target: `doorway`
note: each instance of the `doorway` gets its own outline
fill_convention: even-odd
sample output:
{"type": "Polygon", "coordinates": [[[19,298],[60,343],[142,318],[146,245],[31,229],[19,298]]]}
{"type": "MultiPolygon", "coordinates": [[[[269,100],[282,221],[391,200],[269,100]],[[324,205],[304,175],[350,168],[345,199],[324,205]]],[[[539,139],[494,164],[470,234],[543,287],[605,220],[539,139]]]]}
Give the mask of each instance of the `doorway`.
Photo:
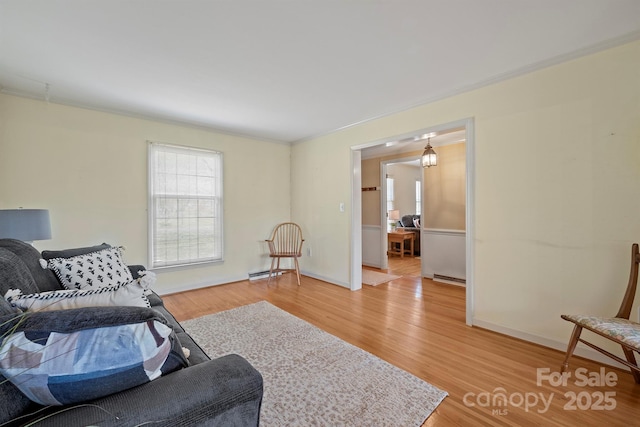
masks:
{"type": "Polygon", "coordinates": [[[421,251],[421,237],[422,232],[420,222],[422,211],[423,170],[420,164],[420,156],[416,155],[404,156],[380,161],[381,193],[380,199],[381,235],[381,269],[386,270],[391,268],[407,273],[401,275],[413,275],[422,278],[421,251]],[[410,241],[403,239],[403,244],[390,243],[394,246],[402,246],[398,248],[404,253],[399,262],[397,255],[389,254],[388,250],[390,245],[388,237],[389,232],[410,233],[410,241]],[[405,246],[413,247],[407,254],[405,246]]]}
{"type": "MultiPolygon", "coordinates": [[[[363,210],[362,206],[364,191],[362,184],[363,174],[363,154],[368,157],[373,152],[388,160],[400,157],[397,153],[403,150],[416,151],[423,150],[427,140],[424,136],[432,134],[445,134],[457,131],[463,134],[465,143],[464,162],[465,175],[464,180],[465,193],[464,198],[464,232],[462,236],[462,250],[464,254],[464,265],[466,285],[466,323],[472,326],[473,318],[474,284],[474,256],[475,252],[474,239],[475,230],[474,226],[475,198],[474,182],[475,154],[473,119],[469,118],[416,131],[401,135],[359,145],[353,146],[351,159],[353,168],[352,183],[352,215],[351,222],[352,226],[351,289],[356,290],[361,288],[361,273],[363,262],[363,241],[367,241],[368,237],[363,222],[363,210]]],[[[386,234],[383,242],[382,234],[383,228],[380,224],[379,247],[382,266],[382,246],[386,247],[386,234]]],[[[422,266],[425,264],[425,245],[423,241],[421,251],[422,266]]],[[[428,230],[423,221],[420,231],[424,234],[428,230]]],[[[424,268],[422,269],[422,277],[426,276],[424,268]]],[[[379,191],[383,192],[384,186],[380,186],[379,191]]],[[[423,213],[425,201],[423,199],[423,213]]]]}

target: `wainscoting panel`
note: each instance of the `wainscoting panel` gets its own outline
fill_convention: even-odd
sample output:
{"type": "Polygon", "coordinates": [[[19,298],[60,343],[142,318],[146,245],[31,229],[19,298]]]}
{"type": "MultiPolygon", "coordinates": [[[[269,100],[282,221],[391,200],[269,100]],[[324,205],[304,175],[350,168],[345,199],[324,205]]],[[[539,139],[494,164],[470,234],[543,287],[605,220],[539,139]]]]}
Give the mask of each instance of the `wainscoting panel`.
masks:
{"type": "Polygon", "coordinates": [[[446,278],[451,278],[450,282],[453,283],[466,280],[466,234],[464,230],[426,229],[423,232],[423,274],[426,277],[449,282],[446,278]]]}
{"type": "Polygon", "coordinates": [[[381,268],[382,264],[381,239],[381,235],[382,231],[380,226],[370,225],[362,225],[362,261],[363,265],[377,268],[381,268]]]}

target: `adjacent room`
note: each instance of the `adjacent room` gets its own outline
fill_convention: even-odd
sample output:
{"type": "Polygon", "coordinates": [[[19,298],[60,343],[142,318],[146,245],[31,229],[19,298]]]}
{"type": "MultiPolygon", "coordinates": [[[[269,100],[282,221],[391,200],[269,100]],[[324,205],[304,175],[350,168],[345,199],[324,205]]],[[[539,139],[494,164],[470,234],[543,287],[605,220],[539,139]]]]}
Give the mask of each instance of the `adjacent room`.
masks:
{"type": "Polygon", "coordinates": [[[0,0],[0,397],[0,425],[85,426],[337,426],[512,426],[627,425],[637,418],[640,393],[640,305],[637,300],[640,230],[640,2],[632,0],[305,1],[259,0],[167,1],[0,0]]]}

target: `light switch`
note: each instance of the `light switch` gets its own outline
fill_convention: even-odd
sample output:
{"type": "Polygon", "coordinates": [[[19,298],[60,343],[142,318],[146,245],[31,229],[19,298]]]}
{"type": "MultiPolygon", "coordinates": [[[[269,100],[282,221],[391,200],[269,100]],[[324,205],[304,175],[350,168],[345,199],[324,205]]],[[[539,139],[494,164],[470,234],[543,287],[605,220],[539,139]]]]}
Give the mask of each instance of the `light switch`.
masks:
{"type": "Polygon", "coordinates": [[[340,212],[345,212],[345,204],[341,202],[339,205],[339,208],[340,212]]]}

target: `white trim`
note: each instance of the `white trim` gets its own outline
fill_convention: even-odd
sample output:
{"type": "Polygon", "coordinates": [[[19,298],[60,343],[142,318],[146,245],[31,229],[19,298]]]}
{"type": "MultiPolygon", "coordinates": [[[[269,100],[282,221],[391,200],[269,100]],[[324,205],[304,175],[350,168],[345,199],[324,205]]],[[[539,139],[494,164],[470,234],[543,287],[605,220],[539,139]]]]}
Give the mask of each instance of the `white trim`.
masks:
{"type": "MultiPolygon", "coordinates": [[[[474,326],[519,339],[553,349],[566,353],[569,337],[567,334],[567,342],[562,342],[506,327],[485,321],[474,319],[474,326]]],[[[601,363],[620,368],[626,371],[630,371],[627,367],[579,343],[575,350],[574,355],[582,357],[601,363]]],[[[558,366],[548,366],[553,370],[560,371],[560,365],[562,359],[558,359],[558,366]]],[[[571,358],[569,361],[571,367],[571,358]]]]}
{"type": "MultiPolygon", "coordinates": [[[[387,162],[380,162],[380,203],[379,207],[380,213],[380,248],[387,248],[388,237],[387,226],[388,222],[387,213],[387,162]]],[[[381,252],[379,264],[381,269],[386,270],[388,267],[388,258],[386,255],[387,250],[383,249],[381,252]]]]}
{"type": "Polygon", "coordinates": [[[367,254],[366,245],[365,241],[368,241],[365,236],[370,236],[371,234],[375,234],[379,235],[382,231],[380,225],[362,225],[362,234],[361,238],[362,244],[362,265],[377,268],[382,269],[381,263],[381,258],[379,254],[377,254],[369,259],[364,256],[367,254]]]}
{"type": "Polygon", "coordinates": [[[444,229],[423,228],[423,234],[429,234],[448,235],[461,235],[466,234],[466,230],[444,229]]]}
{"type": "MultiPolygon", "coordinates": [[[[147,140],[147,171],[148,181],[147,185],[148,199],[147,203],[148,223],[147,247],[148,265],[150,269],[156,269],[192,266],[203,264],[224,262],[224,237],[225,233],[224,212],[224,153],[220,151],[157,141],[147,140]],[[154,157],[155,153],[166,153],[198,155],[206,156],[214,159],[216,166],[219,170],[213,196],[207,197],[214,201],[219,200],[217,214],[219,221],[214,226],[219,225],[220,239],[214,239],[215,244],[220,244],[219,257],[204,259],[191,259],[184,262],[175,262],[163,265],[154,265],[154,258],[153,254],[154,240],[155,206],[156,200],[154,187],[155,183],[155,174],[154,157]]],[[[174,194],[163,193],[166,197],[184,197],[178,191],[174,194]]],[[[199,199],[205,197],[188,196],[188,198],[199,199]]]]}
{"type": "MultiPolygon", "coordinates": [[[[381,217],[381,237],[380,244],[381,250],[380,269],[388,269],[388,264],[387,249],[388,245],[387,228],[388,223],[387,212],[387,168],[389,164],[402,163],[409,161],[415,160],[420,158],[420,156],[402,154],[398,154],[398,156],[391,159],[384,160],[380,162],[380,175],[381,197],[380,211],[381,217]]],[[[420,180],[422,183],[423,177],[423,173],[422,172],[420,180]]],[[[413,135],[416,133],[410,133],[413,135]]]]}
{"type": "Polygon", "coordinates": [[[362,229],[366,229],[379,230],[381,229],[381,226],[379,225],[368,225],[364,224],[366,225],[362,225],[362,229]]]}
{"type": "MultiPolygon", "coordinates": [[[[466,260],[466,324],[472,327],[474,318],[475,250],[475,136],[474,119],[470,117],[411,132],[405,133],[405,137],[421,133],[437,132],[455,128],[465,128],[466,136],[465,146],[466,156],[466,199],[465,216],[466,238],[465,242],[466,260]]],[[[354,151],[383,144],[391,138],[398,138],[392,136],[374,141],[352,146],[350,150],[354,151]]],[[[356,228],[360,230],[362,226],[361,217],[352,217],[352,230],[356,228]]],[[[355,180],[352,181],[352,193],[361,191],[361,183],[355,188],[355,180]]],[[[386,201],[384,184],[381,189],[381,198],[386,201]]],[[[352,169],[358,166],[353,163],[356,157],[352,156],[352,169]]],[[[361,267],[354,266],[352,258],[352,269],[361,267]]],[[[385,235],[384,243],[386,246],[386,233],[380,233],[385,235]]],[[[361,237],[357,244],[362,245],[361,237]]],[[[424,199],[422,212],[424,212],[424,199]]],[[[387,257],[382,257],[385,262],[387,257]]],[[[383,178],[381,169],[381,181],[383,178]]],[[[355,240],[354,235],[351,240],[355,240]]]]}
{"type": "MultiPolygon", "coordinates": [[[[351,265],[350,290],[355,291],[362,288],[362,232],[362,227],[358,227],[351,230],[351,265]]],[[[362,185],[361,168],[361,151],[351,151],[352,177],[352,188],[356,187],[360,189],[362,185]]],[[[361,218],[362,208],[362,196],[361,191],[352,191],[351,200],[351,224],[353,228],[356,220],[361,218]]]]}
{"type": "Polygon", "coordinates": [[[209,279],[205,282],[199,282],[188,284],[173,285],[168,287],[163,287],[153,290],[162,296],[180,292],[204,288],[232,283],[247,280],[249,279],[248,273],[242,276],[231,276],[214,279],[209,279]]]}
{"type": "Polygon", "coordinates": [[[466,154],[466,199],[465,220],[466,252],[465,259],[466,281],[465,285],[466,289],[466,324],[472,327],[475,309],[475,214],[475,198],[476,194],[475,187],[475,168],[476,164],[475,151],[476,146],[475,141],[475,130],[473,118],[468,118],[460,121],[464,123],[466,134],[465,150],[466,154]]]}
{"type": "MultiPolygon", "coordinates": [[[[464,86],[460,87],[436,96],[429,97],[410,105],[385,112],[379,114],[353,123],[348,124],[330,131],[309,136],[298,140],[292,141],[292,145],[302,143],[319,138],[347,129],[393,115],[449,98],[511,79],[566,62],[603,51],[629,43],[633,42],[640,39],[640,31],[635,31],[625,35],[588,46],[582,49],[564,54],[510,71],[464,86]]],[[[359,145],[356,149],[368,148],[359,145]]],[[[408,136],[414,135],[413,131],[408,136]]],[[[371,144],[369,146],[379,145],[377,144],[371,144]]]]}
{"type": "MultiPolygon", "coordinates": [[[[300,274],[306,276],[331,284],[336,285],[347,288],[347,289],[351,289],[351,287],[349,283],[340,281],[337,281],[333,278],[331,278],[302,270],[300,274]]],[[[361,271],[360,274],[361,276],[361,271]]]]}

